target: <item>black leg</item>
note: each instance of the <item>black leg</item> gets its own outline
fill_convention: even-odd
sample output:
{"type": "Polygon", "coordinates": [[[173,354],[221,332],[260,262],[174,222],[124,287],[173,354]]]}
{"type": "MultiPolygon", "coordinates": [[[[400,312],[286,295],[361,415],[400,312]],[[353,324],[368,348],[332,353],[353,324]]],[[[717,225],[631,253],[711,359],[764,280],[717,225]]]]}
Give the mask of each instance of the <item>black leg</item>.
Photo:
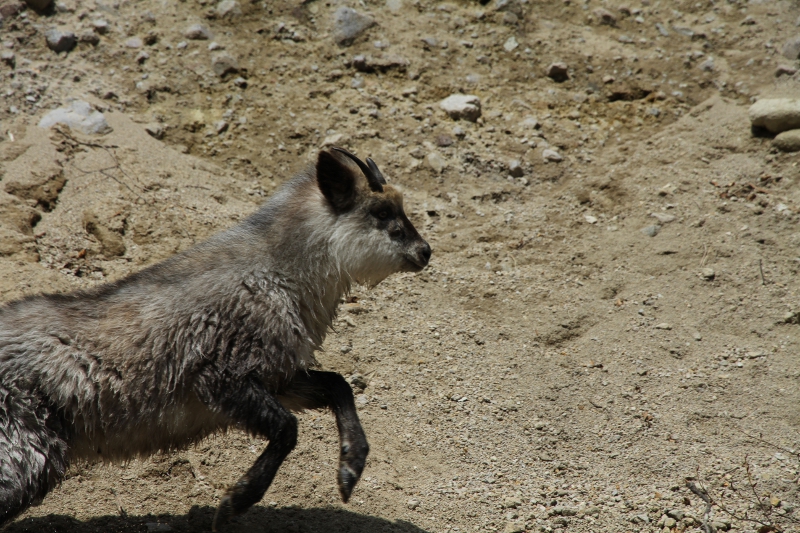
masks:
{"type": "Polygon", "coordinates": [[[269,440],[268,446],[244,476],[226,492],[219,505],[214,518],[212,528],[215,532],[233,516],[239,515],[261,499],[273,480],[276,473],[286,457],[297,444],[297,419],[269,392],[261,381],[254,377],[236,379],[200,379],[195,389],[199,397],[211,407],[225,414],[249,431],[265,437],[269,440]]]}
{"type": "Polygon", "coordinates": [[[305,373],[299,372],[281,396],[281,400],[289,407],[303,409],[330,408],[334,413],[340,437],[340,461],[337,479],[341,497],[344,502],[348,501],[355,486],[363,471],[369,450],[369,446],[357,414],[352,389],[342,376],[333,372],[312,371],[305,373]]]}

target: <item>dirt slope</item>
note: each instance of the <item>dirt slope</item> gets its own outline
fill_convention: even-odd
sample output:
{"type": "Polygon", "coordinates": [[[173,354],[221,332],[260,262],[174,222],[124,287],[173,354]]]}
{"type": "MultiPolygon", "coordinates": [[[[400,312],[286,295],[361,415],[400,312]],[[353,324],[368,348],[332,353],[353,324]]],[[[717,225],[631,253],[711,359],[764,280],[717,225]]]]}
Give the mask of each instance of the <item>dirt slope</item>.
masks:
{"type": "MultiPolygon", "coordinates": [[[[796,155],[774,152],[768,138],[753,136],[746,113],[753,97],[797,94],[800,87],[790,76],[774,77],[776,68],[798,66],[780,54],[800,12],[792,2],[645,2],[625,4],[561,1],[429,2],[425,1],[261,3],[63,1],[43,14],[2,1],[0,84],[0,298],[5,301],[43,291],[64,291],[122,277],[242,220],[325,145],[338,144],[374,158],[390,180],[404,189],[409,216],[434,248],[433,264],[421,274],[396,276],[372,290],[358,288],[319,358],[323,365],[367,385],[356,397],[373,451],[351,504],[340,504],[335,486],[336,433],[328,412],[302,415],[300,442],[263,501],[229,528],[249,532],[642,531],[722,529],[798,531],[799,377],[800,180],[796,155]],[[40,117],[74,96],[102,110],[113,132],[100,136],[36,127],[40,117]],[[438,107],[441,99],[458,92],[479,96],[483,114],[477,122],[452,120],[438,107]],[[340,47],[334,13],[346,5],[378,23],[340,47]],[[43,34],[52,27],[75,32],[79,42],[70,53],[49,51],[43,34]],[[551,62],[566,62],[568,79],[558,83],[545,74],[551,62]],[[187,38],[189,26],[202,23],[212,35],[207,41],[187,38]],[[713,508],[686,487],[687,480],[709,490],[713,508]],[[559,153],[561,162],[546,161],[545,149],[559,153]],[[237,69],[218,76],[221,61],[237,69]]],[[[208,531],[220,494],[246,470],[266,443],[242,434],[219,435],[190,450],[119,465],[74,465],[61,487],[7,528],[7,532],[208,531]]]]}

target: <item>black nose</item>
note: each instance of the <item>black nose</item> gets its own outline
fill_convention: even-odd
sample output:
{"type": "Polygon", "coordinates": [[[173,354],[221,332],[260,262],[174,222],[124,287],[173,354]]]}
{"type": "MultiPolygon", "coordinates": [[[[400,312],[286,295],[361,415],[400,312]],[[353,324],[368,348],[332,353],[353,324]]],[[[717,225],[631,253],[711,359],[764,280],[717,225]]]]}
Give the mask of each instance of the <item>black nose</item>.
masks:
{"type": "Polygon", "coordinates": [[[430,259],[432,251],[429,244],[426,241],[421,248],[419,253],[421,258],[424,265],[427,265],[430,259]]]}

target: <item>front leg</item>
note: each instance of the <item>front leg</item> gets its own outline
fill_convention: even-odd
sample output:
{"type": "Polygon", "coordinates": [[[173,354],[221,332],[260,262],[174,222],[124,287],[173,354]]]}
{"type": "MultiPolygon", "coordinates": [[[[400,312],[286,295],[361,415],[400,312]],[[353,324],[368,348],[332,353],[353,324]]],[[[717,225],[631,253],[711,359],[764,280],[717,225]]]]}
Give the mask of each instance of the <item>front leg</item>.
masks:
{"type": "Polygon", "coordinates": [[[369,445],[357,414],[352,388],[339,373],[310,370],[306,373],[298,372],[281,397],[281,401],[290,408],[305,409],[330,408],[334,413],[339,434],[340,446],[340,461],[337,478],[340,494],[344,502],[348,501],[355,486],[363,471],[369,450],[369,445]]]}
{"type": "Polygon", "coordinates": [[[269,444],[253,465],[239,481],[226,492],[219,504],[212,525],[212,530],[216,531],[232,517],[241,514],[254,504],[261,500],[284,460],[296,445],[298,429],[297,419],[266,388],[261,380],[254,376],[232,379],[205,376],[198,381],[195,387],[195,392],[209,407],[228,416],[234,422],[251,432],[269,439],[269,444]]]}

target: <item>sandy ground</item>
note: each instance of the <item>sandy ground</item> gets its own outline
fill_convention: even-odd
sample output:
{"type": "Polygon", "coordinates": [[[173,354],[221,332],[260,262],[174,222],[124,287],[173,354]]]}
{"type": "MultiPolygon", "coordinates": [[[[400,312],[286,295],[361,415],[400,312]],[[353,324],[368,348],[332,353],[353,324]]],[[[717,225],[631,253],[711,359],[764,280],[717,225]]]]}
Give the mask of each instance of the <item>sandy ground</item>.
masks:
{"type": "MultiPolygon", "coordinates": [[[[373,451],[350,504],[340,504],[335,484],[336,431],[329,412],[302,414],[300,441],[260,505],[230,524],[229,531],[258,532],[676,531],[691,530],[798,531],[799,346],[800,186],[796,155],[776,152],[769,139],[752,135],[746,111],[754,98],[800,93],[796,79],[774,76],[777,67],[797,65],[780,54],[800,12],[791,2],[633,2],[626,4],[563,1],[433,2],[428,1],[259,3],[64,1],[44,14],[22,9],[3,17],[0,33],[7,59],[0,63],[0,297],[4,301],[45,291],[65,291],[119,278],[182,250],[245,217],[325,145],[338,144],[375,159],[388,178],[404,190],[408,215],[435,249],[431,266],[420,274],[395,276],[373,289],[357,288],[319,358],[323,367],[356,377],[359,411],[373,451]],[[102,136],[36,128],[39,118],[71,97],[84,99],[103,112],[113,131],[102,136]],[[334,12],[346,4],[378,22],[345,47],[335,44],[334,12]],[[441,99],[458,92],[479,96],[483,114],[477,122],[451,120],[439,107],[441,99]],[[48,51],[43,32],[52,27],[76,32],[80,42],[70,53],[48,51]],[[566,62],[569,79],[559,83],[545,75],[551,62],[566,62]],[[226,53],[238,70],[219,76],[212,67],[226,53]],[[189,39],[184,32],[199,23],[213,35],[207,40],[189,39]],[[686,483],[708,492],[710,507],[686,483]],[[546,161],[544,150],[558,152],[561,162],[546,161]]],[[[246,470],[266,443],[237,432],[214,437],[191,449],[120,465],[74,464],[63,485],[5,529],[9,532],[209,531],[218,496],[246,470]]]]}

